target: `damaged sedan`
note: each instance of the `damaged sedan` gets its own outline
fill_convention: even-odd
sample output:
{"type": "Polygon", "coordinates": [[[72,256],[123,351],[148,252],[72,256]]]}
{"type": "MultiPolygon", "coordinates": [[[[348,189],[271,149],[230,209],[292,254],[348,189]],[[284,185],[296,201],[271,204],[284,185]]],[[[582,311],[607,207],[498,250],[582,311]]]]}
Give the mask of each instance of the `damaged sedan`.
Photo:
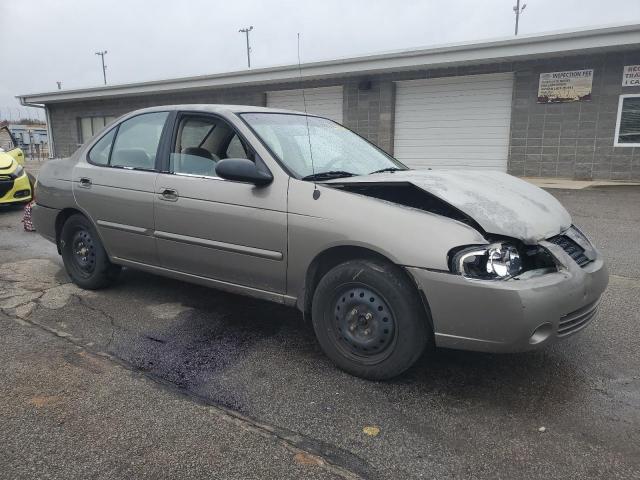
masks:
{"type": "Polygon", "coordinates": [[[311,320],[322,350],[339,367],[352,374],[371,379],[387,379],[400,374],[416,362],[426,348],[441,347],[490,352],[515,352],[544,347],[584,329],[596,314],[600,297],[609,282],[602,256],[554,197],[533,185],[501,172],[412,170],[341,125],[319,116],[258,107],[215,105],[184,105],[141,110],[128,114],[104,129],[69,158],[46,162],[39,175],[33,217],[37,231],[56,244],[70,278],[82,288],[97,289],[112,284],[123,266],[297,307],[311,320]]]}

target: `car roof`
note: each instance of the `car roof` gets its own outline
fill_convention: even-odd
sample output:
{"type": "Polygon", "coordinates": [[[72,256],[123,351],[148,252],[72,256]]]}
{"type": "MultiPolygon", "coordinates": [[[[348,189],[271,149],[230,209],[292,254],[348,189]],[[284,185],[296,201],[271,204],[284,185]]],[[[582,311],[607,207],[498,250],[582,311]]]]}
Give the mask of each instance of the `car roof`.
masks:
{"type": "MultiPolygon", "coordinates": [[[[149,112],[183,110],[192,111],[197,111],[213,113],[232,113],[236,114],[243,113],[283,113],[305,115],[305,112],[290,110],[247,105],[215,104],[182,104],[178,105],[167,105],[157,106],[136,110],[127,115],[137,114],[149,112]]],[[[309,116],[316,116],[310,113],[309,116]]]]}

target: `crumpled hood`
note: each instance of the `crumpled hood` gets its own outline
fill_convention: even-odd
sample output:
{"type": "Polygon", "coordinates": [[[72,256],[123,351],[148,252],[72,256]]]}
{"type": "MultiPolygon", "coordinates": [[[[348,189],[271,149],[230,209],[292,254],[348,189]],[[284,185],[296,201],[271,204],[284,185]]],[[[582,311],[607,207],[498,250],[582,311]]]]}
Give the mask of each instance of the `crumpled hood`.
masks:
{"type": "Polygon", "coordinates": [[[357,183],[402,183],[407,182],[445,201],[473,219],[487,232],[516,238],[530,244],[558,234],[571,226],[571,217],[564,207],[549,193],[525,181],[504,173],[491,171],[437,170],[408,170],[332,180],[327,182],[344,184],[357,183]]]}

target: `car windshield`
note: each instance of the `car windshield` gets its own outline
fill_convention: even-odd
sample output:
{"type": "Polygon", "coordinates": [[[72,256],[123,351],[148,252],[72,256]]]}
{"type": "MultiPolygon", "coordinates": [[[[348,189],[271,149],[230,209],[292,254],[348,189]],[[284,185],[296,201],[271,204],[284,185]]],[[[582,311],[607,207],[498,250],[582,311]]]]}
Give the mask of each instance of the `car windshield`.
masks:
{"type": "Polygon", "coordinates": [[[277,157],[292,171],[301,178],[314,177],[318,179],[354,175],[364,175],[383,170],[404,170],[406,167],[351,131],[337,123],[327,119],[296,114],[262,113],[245,113],[242,117],[277,157]]]}

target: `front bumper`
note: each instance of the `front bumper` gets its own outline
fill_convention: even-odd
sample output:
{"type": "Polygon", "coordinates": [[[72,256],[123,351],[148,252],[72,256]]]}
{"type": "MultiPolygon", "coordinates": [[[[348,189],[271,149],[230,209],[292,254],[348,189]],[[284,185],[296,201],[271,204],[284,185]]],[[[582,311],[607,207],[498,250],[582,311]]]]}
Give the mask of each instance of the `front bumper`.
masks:
{"type": "Polygon", "coordinates": [[[32,191],[28,176],[25,174],[15,179],[4,179],[0,180],[0,204],[7,204],[20,202],[22,203],[30,201],[32,198],[32,191]]]}
{"type": "Polygon", "coordinates": [[[432,316],[436,345],[441,347],[490,352],[515,352],[535,349],[571,335],[583,329],[595,316],[599,300],[608,283],[608,272],[601,256],[598,252],[596,259],[582,268],[558,246],[545,242],[541,242],[563,265],[558,272],[544,274],[526,279],[513,279],[506,281],[491,281],[473,280],[454,274],[407,267],[426,299],[432,316]]]}

